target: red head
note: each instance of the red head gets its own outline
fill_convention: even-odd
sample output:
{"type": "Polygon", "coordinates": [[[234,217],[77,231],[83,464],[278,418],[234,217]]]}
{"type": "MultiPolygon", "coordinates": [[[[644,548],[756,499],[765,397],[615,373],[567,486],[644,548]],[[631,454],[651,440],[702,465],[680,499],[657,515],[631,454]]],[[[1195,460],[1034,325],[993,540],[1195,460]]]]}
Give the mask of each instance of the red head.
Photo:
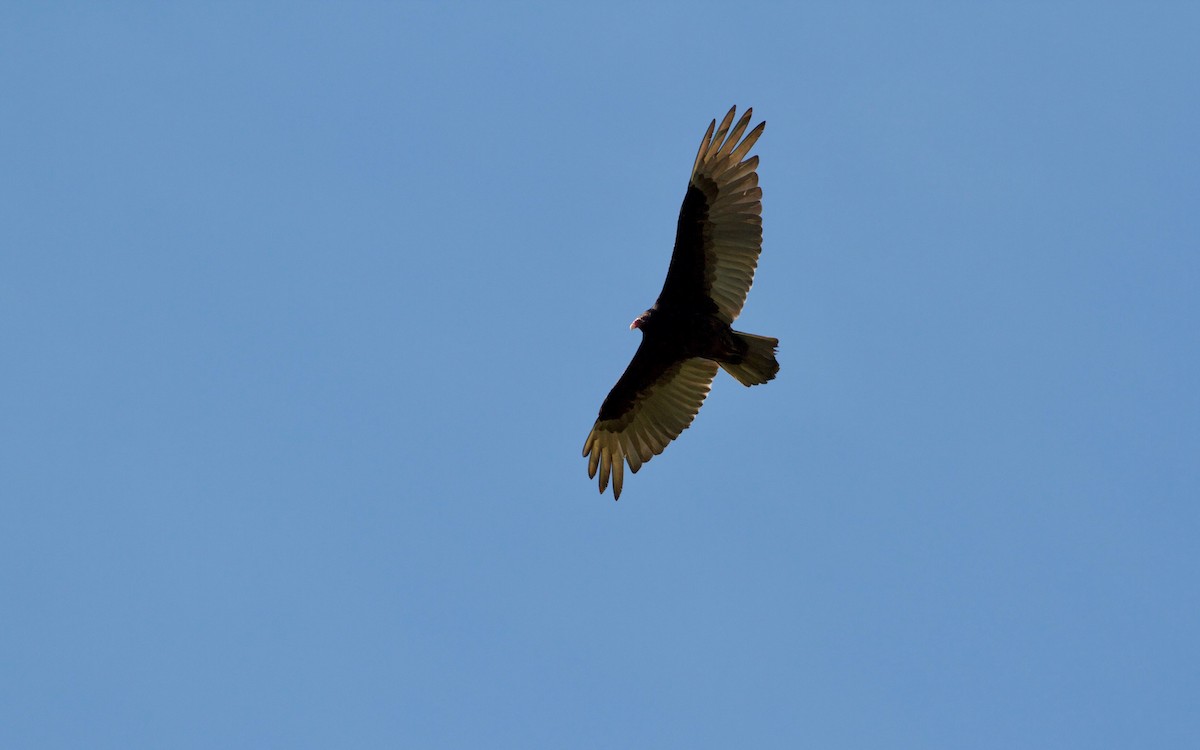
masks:
{"type": "Polygon", "coordinates": [[[648,310],[633,321],[630,325],[630,331],[642,328],[649,318],[652,312],[648,310]]]}

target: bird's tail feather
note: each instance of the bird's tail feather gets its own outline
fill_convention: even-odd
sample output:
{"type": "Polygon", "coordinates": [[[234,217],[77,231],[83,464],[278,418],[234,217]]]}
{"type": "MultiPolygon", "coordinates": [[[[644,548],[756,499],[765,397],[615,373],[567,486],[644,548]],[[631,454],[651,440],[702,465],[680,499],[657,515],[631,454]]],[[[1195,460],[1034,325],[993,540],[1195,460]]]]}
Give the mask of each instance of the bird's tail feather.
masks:
{"type": "Polygon", "coordinates": [[[766,383],[774,378],[780,369],[775,353],[779,341],[775,338],[754,335],[734,331],[734,335],[748,347],[739,363],[719,362],[720,366],[745,386],[749,386],[766,383]]]}

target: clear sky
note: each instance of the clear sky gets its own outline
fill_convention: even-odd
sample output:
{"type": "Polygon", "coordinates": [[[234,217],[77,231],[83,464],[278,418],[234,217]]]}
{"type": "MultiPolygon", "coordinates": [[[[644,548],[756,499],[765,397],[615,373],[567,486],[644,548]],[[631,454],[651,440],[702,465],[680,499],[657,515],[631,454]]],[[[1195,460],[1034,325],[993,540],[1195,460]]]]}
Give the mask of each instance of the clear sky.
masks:
{"type": "Polygon", "coordinates": [[[1200,748],[1200,13],[1194,3],[1123,4],[493,4],[7,4],[0,17],[0,743],[3,748],[1200,748]],[[579,452],[599,406],[641,339],[626,327],[659,292],[694,151],[709,121],[737,103],[769,123],[759,146],[765,237],[758,278],[738,328],[781,338],[779,379],[747,390],[722,373],[693,427],[627,483],[620,503],[598,494],[579,452]]]}

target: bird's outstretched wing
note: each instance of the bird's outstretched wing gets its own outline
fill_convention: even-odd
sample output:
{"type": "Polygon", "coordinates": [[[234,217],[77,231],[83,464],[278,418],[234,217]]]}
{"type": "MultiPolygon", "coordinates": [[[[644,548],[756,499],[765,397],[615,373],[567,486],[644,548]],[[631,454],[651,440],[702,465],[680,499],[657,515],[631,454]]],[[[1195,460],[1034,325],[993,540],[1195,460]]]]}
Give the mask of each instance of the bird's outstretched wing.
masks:
{"type": "Polygon", "coordinates": [[[731,129],[737,107],[733,107],[718,126],[714,119],[701,142],[679,217],[676,241],[667,276],[656,305],[660,308],[672,307],[681,311],[714,313],[730,324],[740,313],[754,277],[762,242],[761,197],[757,174],[758,156],[746,156],[765,129],[764,121],[743,136],[750,122],[753,110],[749,108],[731,129]]]}
{"type": "Polygon", "coordinates": [[[590,479],[599,472],[599,490],[603,493],[611,477],[615,499],[619,499],[623,482],[624,461],[635,474],[644,463],[657,455],[691,423],[709,391],[718,366],[714,361],[696,358],[673,361],[660,355],[654,346],[644,340],[628,367],[603,403],[599,416],[585,442],[582,455],[589,458],[588,469],[590,479]]]}

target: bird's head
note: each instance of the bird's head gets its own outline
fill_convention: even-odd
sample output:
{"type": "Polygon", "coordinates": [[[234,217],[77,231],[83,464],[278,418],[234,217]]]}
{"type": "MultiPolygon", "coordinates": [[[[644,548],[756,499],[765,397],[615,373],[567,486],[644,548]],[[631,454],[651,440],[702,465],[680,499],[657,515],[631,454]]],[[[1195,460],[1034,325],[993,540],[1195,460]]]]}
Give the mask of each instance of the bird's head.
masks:
{"type": "Polygon", "coordinates": [[[630,325],[630,330],[641,329],[649,319],[652,312],[651,310],[647,310],[633,321],[630,325]]]}

